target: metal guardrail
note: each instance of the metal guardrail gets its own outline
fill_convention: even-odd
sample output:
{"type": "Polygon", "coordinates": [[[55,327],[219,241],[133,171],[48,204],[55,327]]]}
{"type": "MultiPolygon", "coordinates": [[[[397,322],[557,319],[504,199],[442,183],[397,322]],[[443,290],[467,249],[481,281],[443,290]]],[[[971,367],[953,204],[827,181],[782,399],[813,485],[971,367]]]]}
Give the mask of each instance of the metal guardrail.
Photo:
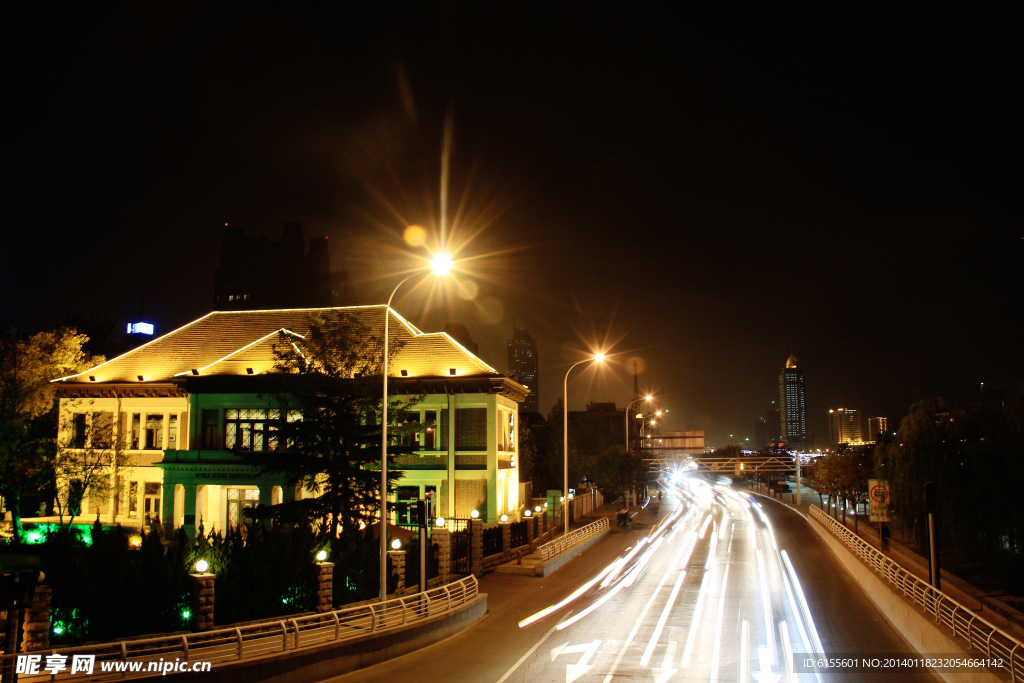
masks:
{"type": "MultiPolygon", "coordinates": [[[[94,674],[88,677],[91,682],[160,675],[160,670],[151,671],[147,668],[150,662],[173,661],[176,657],[189,662],[208,661],[214,665],[241,661],[358,638],[369,634],[389,632],[410,624],[449,612],[478,597],[477,579],[471,575],[463,579],[425,592],[399,598],[321,613],[266,621],[210,631],[91,645],[34,651],[27,654],[42,655],[41,670],[46,666],[47,654],[67,655],[67,671],[58,674],[18,675],[20,683],[42,683],[81,678],[81,674],[70,675],[72,655],[95,655],[94,674]],[[119,663],[142,662],[141,672],[120,671],[102,672],[102,663],[119,663]]],[[[0,655],[0,670],[13,665],[17,655],[0,655]]]]}
{"type": "Polygon", "coordinates": [[[810,505],[810,516],[840,539],[859,557],[888,581],[899,589],[939,623],[951,628],[954,637],[959,636],[968,641],[969,645],[986,654],[988,658],[1001,659],[1013,682],[1024,681],[1024,644],[974,613],[949,596],[920,579],[886,556],[817,506],[810,505]]]}
{"type": "Polygon", "coordinates": [[[603,517],[594,522],[571,532],[567,535],[562,536],[540,546],[538,549],[544,561],[562,553],[596,535],[609,529],[609,518],[603,517]]]}

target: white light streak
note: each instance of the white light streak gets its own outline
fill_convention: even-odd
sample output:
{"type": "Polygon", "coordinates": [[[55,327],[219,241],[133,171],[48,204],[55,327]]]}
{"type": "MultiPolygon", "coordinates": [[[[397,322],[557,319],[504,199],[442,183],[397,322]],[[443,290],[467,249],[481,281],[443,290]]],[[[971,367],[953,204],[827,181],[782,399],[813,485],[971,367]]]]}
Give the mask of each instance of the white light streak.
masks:
{"type": "Polygon", "coordinates": [[[758,547],[757,554],[761,592],[763,613],[765,625],[768,648],[771,655],[771,661],[773,665],[777,662],[777,657],[775,651],[775,637],[771,607],[766,567],[763,553],[758,547]]]}
{"type": "Polygon", "coordinates": [[[793,654],[788,630],[786,621],[784,619],[779,625],[781,637],[781,643],[787,677],[791,677],[794,673],[793,658],[793,654]]]}
{"type": "Polygon", "coordinates": [[[698,631],[699,622],[702,611],[703,600],[706,592],[710,573],[705,571],[702,581],[695,607],[683,656],[681,660],[680,667],[684,668],[688,667],[689,662],[695,638],[698,631]]]}
{"type": "Polygon", "coordinates": [[[739,682],[745,683],[749,681],[750,637],[750,625],[747,620],[743,620],[741,627],[740,668],[739,682]]]}
{"type": "Polygon", "coordinates": [[[600,580],[617,565],[613,563],[605,568],[599,575],[584,584],[562,601],[554,605],[550,606],[519,622],[519,627],[523,628],[547,616],[570,603],[579,597],[600,580]]]}
{"type": "Polygon", "coordinates": [[[813,641],[817,654],[824,655],[824,650],[819,637],[804,594],[798,578],[786,551],[782,550],[781,552],[787,571],[799,598],[802,608],[802,612],[807,622],[809,633],[813,641]]]}
{"type": "Polygon", "coordinates": [[[730,565],[726,565],[721,587],[715,634],[710,677],[710,683],[717,683],[721,645],[726,588],[730,565]]]}
{"type": "Polygon", "coordinates": [[[668,600],[656,625],[655,629],[647,646],[640,660],[640,665],[645,667],[649,664],[651,657],[666,623],[675,601],[677,597],[686,574],[685,570],[681,570],[668,599],[668,600]]]}
{"type": "Polygon", "coordinates": [[[712,516],[708,515],[705,520],[702,526],[698,535],[700,539],[704,538],[706,531],[712,520],[712,516]]]}

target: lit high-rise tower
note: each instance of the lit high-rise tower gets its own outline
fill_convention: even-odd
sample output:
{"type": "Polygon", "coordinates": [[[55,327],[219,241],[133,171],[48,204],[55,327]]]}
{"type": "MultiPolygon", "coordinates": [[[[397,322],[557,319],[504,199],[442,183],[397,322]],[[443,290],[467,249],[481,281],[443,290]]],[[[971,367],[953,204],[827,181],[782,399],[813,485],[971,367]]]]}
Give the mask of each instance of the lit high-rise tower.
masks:
{"type": "Polygon", "coordinates": [[[780,413],[781,425],[781,437],[784,442],[807,442],[808,434],[806,418],[806,403],[804,375],[802,369],[797,367],[795,356],[791,354],[779,376],[780,413]]]}
{"type": "Polygon", "coordinates": [[[519,330],[513,326],[513,338],[508,341],[508,353],[507,362],[509,371],[518,374],[520,383],[527,387],[530,391],[520,409],[520,413],[539,413],[539,395],[538,356],[536,340],[525,330],[519,330]]]}

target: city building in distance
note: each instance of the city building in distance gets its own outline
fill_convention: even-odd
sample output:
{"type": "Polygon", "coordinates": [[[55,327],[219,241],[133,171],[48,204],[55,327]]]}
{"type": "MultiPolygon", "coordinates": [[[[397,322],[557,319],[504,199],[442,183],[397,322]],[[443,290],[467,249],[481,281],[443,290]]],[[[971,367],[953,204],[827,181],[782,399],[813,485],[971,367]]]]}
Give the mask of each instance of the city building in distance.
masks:
{"type": "Polygon", "coordinates": [[[521,407],[521,412],[528,413],[540,413],[539,404],[539,366],[537,345],[536,341],[525,329],[519,330],[513,325],[513,336],[508,341],[508,352],[507,363],[509,372],[516,376],[521,384],[527,387],[530,391],[521,407]]]}
{"type": "Polygon", "coordinates": [[[868,441],[878,441],[881,435],[888,431],[888,423],[889,421],[887,417],[869,417],[867,420],[868,429],[866,435],[868,441]]]}
{"type": "Polygon", "coordinates": [[[301,222],[284,223],[281,239],[274,241],[263,235],[247,236],[243,227],[226,224],[220,263],[216,270],[214,310],[263,310],[293,308],[321,308],[354,305],[355,297],[346,271],[331,271],[327,236],[311,237],[307,251],[301,222]]]}
{"type": "Polygon", "coordinates": [[[798,367],[795,356],[791,354],[779,375],[779,406],[781,426],[779,435],[784,443],[804,443],[808,441],[808,433],[806,415],[806,406],[805,383],[803,370],[798,367]]]}
{"type": "Polygon", "coordinates": [[[865,441],[861,413],[855,409],[845,408],[829,409],[829,442],[834,445],[862,443],[865,441]]]}

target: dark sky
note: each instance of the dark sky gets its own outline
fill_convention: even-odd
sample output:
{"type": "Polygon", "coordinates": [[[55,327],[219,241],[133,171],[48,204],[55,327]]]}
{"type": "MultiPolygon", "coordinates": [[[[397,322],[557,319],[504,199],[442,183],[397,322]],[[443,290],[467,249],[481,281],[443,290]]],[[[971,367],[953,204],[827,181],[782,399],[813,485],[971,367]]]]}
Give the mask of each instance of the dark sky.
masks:
{"type": "Polygon", "coordinates": [[[642,361],[641,384],[672,410],[666,428],[704,427],[715,446],[746,437],[777,395],[777,373],[792,350],[806,372],[811,430],[824,436],[827,408],[842,406],[899,418],[915,399],[937,395],[956,400],[976,397],[979,384],[1024,391],[1021,333],[1022,247],[1019,158],[1019,49],[1012,16],[974,14],[975,9],[823,14],[734,6],[714,16],[583,5],[561,15],[542,5],[339,3],[330,9],[178,3],[156,6],[124,3],[124,7],[30,8],[5,20],[4,230],[0,250],[0,323],[35,329],[57,325],[69,314],[103,314],[121,324],[137,317],[141,300],[147,317],[164,332],[209,311],[225,221],[277,238],[284,220],[302,220],[307,235],[329,235],[333,264],[350,270],[360,303],[379,303],[425,250],[404,244],[403,228],[419,223],[438,244],[441,156],[447,123],[451,132],[448,239],[465,270],[440,289],[430,280],[401,290],[397,310],[430,332],[455,319],[468,325],[486,360],[502,371],[513,318],[540,340],[543,411],[559,397],[564,370],[587,349],[612,351],[617,364],[574,374],[569,405],[627,399],[632,385],[630,358],[642,361]]]}

